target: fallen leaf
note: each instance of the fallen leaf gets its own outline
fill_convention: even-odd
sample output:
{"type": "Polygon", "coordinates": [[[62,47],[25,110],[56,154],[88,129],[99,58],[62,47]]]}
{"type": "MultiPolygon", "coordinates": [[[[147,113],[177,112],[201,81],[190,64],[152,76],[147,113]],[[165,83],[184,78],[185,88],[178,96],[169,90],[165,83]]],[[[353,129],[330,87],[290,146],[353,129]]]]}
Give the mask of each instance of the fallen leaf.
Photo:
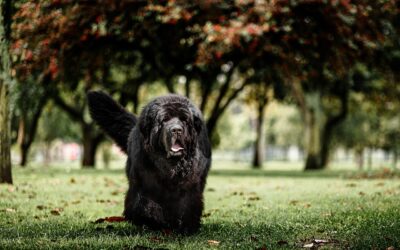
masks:
{"type": "Polygon", "coordinates": [[[330,243],[330,241],[329,240],[315,239],[312,241],[317,244],[330,243]]]}
{"type": "Polygon", "coordinates": [[[158,243],[162,242],[162,239],[156,236],[153,236],[148,239],[153,242],[158,243]]]}
{"type": "Polygon", "coordinates": [[[10,213],[15,213],[16,211],[16,209],[11,208],[7,208],[3,211],[10,213]]]}
{"type": "Polygon", "coordinates": [[[51,210],[51,214],[57,216],[61,215],[61,213],[57,210],[51,210]]]}
{"type": "Polygon", "coordinates": [[[107,217],[98,219],[93,223],[99,223],[108,222],[112,223],[117,222],[123,222],[127,220],[124,217],[120,216],[110,216],[112,217],[107,217]]]}
{"type": "Polygon", "coordinates": [[[52,210],[49,212],[53,215],[58,216],[62,214],[60,213],[64,210],[61,208],[56,208],[52,210]]]}
{"type": "Polygon", "coordinates": [[[288,203],[291,205],[296,205],[300,202],[297,200],[292,200],[288,203]]]}
{"type": "Polygon", "coordinates": [[[210,212],[203,214],[204,215],[201,217],[206,218],[212,215],[211,214],[210,212]]]}
{"type": "Polygon", "coordinates": [[[395,247],[393,246],[391,246],[386,249],[387,250],[395,250],[395,247]]]}
{"type": "Polygon", "coordinates": [[[288,245],[288,242],[285,240],[281,240],[276,243],[280,246],[287,245],[288,245]]]}
{"type": "Polygon", "coordinates": [[[364,196],[365,194],[365,193],[361,191],[358,193],[360,196],[364,196]]]}
{"type": "Polygon", "coordinates": [[[249,197],[249,199],[247,200],[252,201],[256,201],[260,200],[260,197],[256,196],[252,196],[254,197],[249,197]]]}
{"type": "Polygon", "coordinates": [[[46,208],[47,207],[43,205],[39,205],[35,207],[38,208],[36,209],[42,210],[46,208]]]}
{"type": "Polygon", "coordinates": [[[220,241],[213,240],[209,240],[207,241],[210,246],[218,246],[220,243],[220,241]]]}
{"type": "Polygon", "coordinates": [[[313,248],[314,247],[314,243],[310,243],[303,245],[303,248],[313,248]]]}

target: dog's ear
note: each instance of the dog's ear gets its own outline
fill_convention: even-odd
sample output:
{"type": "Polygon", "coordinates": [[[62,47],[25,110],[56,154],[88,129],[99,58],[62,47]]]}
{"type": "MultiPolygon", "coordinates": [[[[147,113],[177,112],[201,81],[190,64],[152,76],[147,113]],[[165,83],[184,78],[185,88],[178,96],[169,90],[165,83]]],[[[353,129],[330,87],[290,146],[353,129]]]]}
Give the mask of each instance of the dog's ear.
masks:
{"type": "Polygon", "coordinates": [[[137,122],[137,118],[132,114],[127,111],[120,105],[113,100],[110,96],[103,92],[97,91],[90,91],[87,95],[90,114],[93,120],[108,134],[125,153],[127,153],[127,143],[130,132],[137,122]]]}
{"type": "Polygon", "coordinates": [[[159,104],[154,102],[150,102],[142,111],[138,123],[139,130],[144,137],[145,139],[149,139],[153,129],[159,129],[161,125],[157,121],[157,115],[161,108],[159,104]]]}
{"type": "Polygon", "coordinates": [[[204,123],[201,118],[201,117],[194,115],[194,126],[198,134],[199,133],[200,133],[204,124],[204,123]]]}
{"type": "Polygon", "coordinates": [[[196,107],[192,106],[191,105],[190,109],[192,113],[193,117],[193,119],[194,127],[198,134],[199,133],[200,133],[203,128],[204,125],[205,127],[204,122],[201,113],[196,107]]]}

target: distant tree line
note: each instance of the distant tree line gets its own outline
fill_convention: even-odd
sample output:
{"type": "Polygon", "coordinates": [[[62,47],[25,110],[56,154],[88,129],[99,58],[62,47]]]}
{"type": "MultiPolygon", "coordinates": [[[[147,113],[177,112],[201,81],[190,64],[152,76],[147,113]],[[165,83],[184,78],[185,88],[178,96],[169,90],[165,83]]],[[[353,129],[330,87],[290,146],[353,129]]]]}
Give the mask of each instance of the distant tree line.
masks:
{"type": "MultiPolygon", "coordinates": [[[[144,86],[162,82],[171,93],[179,91],[195,101],[205,115],[209,135],[215,139],[218,121],[231,103],[247,88],[247,100],[256,104],[258,116],[256,129],[257,135],[253,165],[258,168],[262,164],[263,126],[266,105],[273,99],[296,104],[300,111],[305,130],[305,170],[325,168],[328,163],[333,141],[337,140],[355,150],[370,144],[362,139],[369,137],[368,130],[356,130],[356,142],[346,141],[348,128],[339,129],[347,118],[353,120],[357,128],[357,115],[368,111],[367,105],[373,106],[380,123],[386,117],[398,117],[400,90],[397,83],[400,61],[400,10],[399,2],[388,0],[339,1],[301,0],[254,1],[127,1],[98,0],[90,1],[52,0],[24,1],[14,1],[10,52],[12,60],[12,76],[16,81],[17,98],[13,119],[18,132],[15,136],[21,150],[21,165],[26,165],[29,149],[35,137],[37,126],[45,106],[51,103],[67,113],[81,130],[80,140],[83,147],[82,167],[95,166],[95,153],[105,137],[88,117],[85,93],[90,90],[100,88],[114,95],[122,105],[131,107],[135,113],[139,104],[139,91],[144,86]]],[[[388,147],[397,156],[399,152],[399,128],[395,128],[392,136],[378,147],[388,147]]]]}

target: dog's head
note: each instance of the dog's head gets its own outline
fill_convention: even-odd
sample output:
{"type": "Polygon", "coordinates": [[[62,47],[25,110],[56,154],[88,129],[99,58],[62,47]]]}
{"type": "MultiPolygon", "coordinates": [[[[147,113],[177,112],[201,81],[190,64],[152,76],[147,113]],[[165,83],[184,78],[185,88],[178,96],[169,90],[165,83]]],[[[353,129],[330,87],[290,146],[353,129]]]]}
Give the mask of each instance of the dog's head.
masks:
{"type": "Polygon", "coordinates": [[[149,103],[144,109],[139,120],[139,128],[145,143],[144,147],[147,152],[160,154],[168,159],[179,159],[192,152],[194,149],[197,142],[198,135],[203,128],[203,122],[200,111],[186,98],[178,95],[167,95],[169,96],[160,97],[149,103]]]}

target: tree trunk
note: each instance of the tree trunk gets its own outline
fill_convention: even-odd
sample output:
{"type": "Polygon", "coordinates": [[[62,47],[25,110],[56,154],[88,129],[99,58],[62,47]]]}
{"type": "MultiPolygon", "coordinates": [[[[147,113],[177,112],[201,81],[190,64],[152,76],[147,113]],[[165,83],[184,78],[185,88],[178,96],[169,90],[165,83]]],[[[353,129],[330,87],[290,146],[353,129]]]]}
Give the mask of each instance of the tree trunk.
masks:
{"type": "Polygon", "coordinates": [[[307,111],[305,114],[305,121],[306,139],[307,141],[306,146],[306,150],[307,156],[305,166],[305,170],[318,170],[323,168],[321,160],[321,134],[323,121],[322,120],[321,104],[320,93],[315,92],[308,95],[308,106],[307,111]]]}
{"type": "Polygon", "coordinates": [[[174,80],[173,77],[169,77],[165,80],[165,84],[167,88],[169,93],[176,93],[174,84],[174,80]]]}
{"type": "Polygon", "coordinates": [[[10,129],[9,106],[9,85],[11,81],[10,70],[10,59],[8,49],[10,35],[11,13],[11,1],[7,0],[0,0],[0,36],[1,40],[0,47],[0,183],[7,183],[12,184],[11,154],[10,151],[11,144],[10,137],[10,129]]]}
{"type": "Polygon", "coordinates": [[[20,155],[21,153],[20,158],[21,156],[20,165],[22,167],[26,167],[28,161],[29,147],[28,147],[24,144],[23,143],[20,147],[20,155]]]}
{"type": "Polygon", "coordinates": [[[102,139],[102,135],[96,135],[93,133],[93,129],[94,131],[93,125],[89,125],[85,124],[86,125],[82,125],[82,142],[83,148],[82,161],[82,167],[85,168],[95,168],[96,158],[95,158],[97,150],[98,147],[102,139]]]}
{"type": "Polygon", "coordinates": [[[20,166],[25,167],[28,161],[29,150],[35,138],[40,117],[42,113],[43,109],[47,102],[48,97],[46,92],[41,98],[32,116],[29,124],[27,124],[28,118],[25,116],[21,117],[19,130],[18,137],[18,141],[20,145],[20,149],[21,157],[20,166]]]}
{"type": "Polygon", "coordinates": [[[191,78],[187,77],[186,79],[185,86],[185,96],[190,99],[190,92],[191,86],[190,88],[191,82],[191,78]]]}
{"type": "Polygon", "coordinates": [[[358,148],[360,149],[356,149],[355,154],[356,160],[359,170],[363,170],[364,166],[364,149],[362,148],[358,148]]]}
{"type": "Polygon", "coordinates": [[[258,105],[258,109],[256,127],[256,139],[254,145],[254,151],[253,156],[252,167],[256,169],[262,168],[264,151],[264,129],[263,131],[264,117],[265,109],[267,105],[267,97],[264,96],[264,97],[259,100],[257,104],[258,105]]]}
{"type": "MultiPolygon", "coordinates": [[[[0,78],[0,183],[7,183],[12,184],[11,156],[10,155],[10,134],[9,113],[9,102],[8,91],[6,83],[0,78]]],[[[0,72],[3,76],[5,72],[0,72]]]]}
{"type": "Polygon", "coordinates": [[[341,108],[338,114],[328,117],[328,119],[323,129],[321,140],[321,151],[320,153],[322,169],[327,167],[329,161],[331,144],[332,136],[335,126],[336,127],[346,119],[348,112],[348,100],[349,92],[348,88],[347,88],[344,83],[344,86],[339,97],[341,104],[341,108]]]}
{"type": "Polygon", "coordinates": [[[372,169],[373,159],[372,161],[373,151],[373,147],[370,147],[368,150],[368,154],[367,163],[368,171],[371,171],[372,169]]]}

